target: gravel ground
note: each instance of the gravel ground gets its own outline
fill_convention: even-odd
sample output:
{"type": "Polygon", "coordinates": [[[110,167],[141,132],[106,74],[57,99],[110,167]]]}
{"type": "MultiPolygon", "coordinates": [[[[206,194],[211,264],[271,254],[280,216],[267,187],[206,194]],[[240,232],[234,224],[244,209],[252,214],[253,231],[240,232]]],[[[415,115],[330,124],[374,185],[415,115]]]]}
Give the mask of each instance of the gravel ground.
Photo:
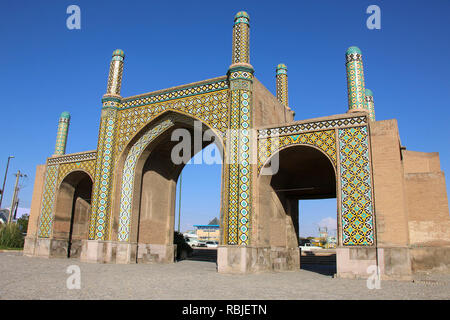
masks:
{"type": "Polygon", "coordinates": [[[304,299],[450,299],[450,274],[422,275],[420,281],[411,282],[389,281],[382,281],[380,289],[368,290],[365,280],[338,279],[306,270],[288,272],[239,275],[217,274],[215,263],[198,261],[183,261],[173,264],[141,264],[127,265],[83,263],[73,259],[49,259],[23,256],[16,252],[0,253],[0,299],[186,299],[190,300],[205,299],[287,299],[291,300],[304,299]],[[81,289],[67,289],[66,282],[69,276],[66,272],[69,265],[78,265],[81,271],[81,289]]]}

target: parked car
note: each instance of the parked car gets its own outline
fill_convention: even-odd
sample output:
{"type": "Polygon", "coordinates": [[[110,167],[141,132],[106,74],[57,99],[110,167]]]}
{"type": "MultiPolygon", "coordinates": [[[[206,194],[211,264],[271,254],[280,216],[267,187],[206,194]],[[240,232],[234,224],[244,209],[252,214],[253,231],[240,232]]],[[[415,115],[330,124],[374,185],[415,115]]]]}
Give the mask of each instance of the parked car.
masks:
{"type": "Polygon", "coordinates": [[[198,241],[197,243],[197,247],[207,247],[206,242],[204,241],[198,241]]]}
{"type": "Polygon", "coordinates": [[[305,243],[302,245],[298,247],[303,251],[322,250],[321,249],[323,248],[316,246],[314,246],[310,243],[305,243]]]}
{"type": "Polygon", "coordinates": [[[207,247],[210,248],[217,248],[218,246],[218,242],[216,241],[207,241],[206,244],[207,247]]]}
{"type": "Polygon", "coordinates": [[[190,238],[185,238],[187,244],[188,244],[192,247],[197,247],[198,245],[198,241],[196,239],[190,238]]]}

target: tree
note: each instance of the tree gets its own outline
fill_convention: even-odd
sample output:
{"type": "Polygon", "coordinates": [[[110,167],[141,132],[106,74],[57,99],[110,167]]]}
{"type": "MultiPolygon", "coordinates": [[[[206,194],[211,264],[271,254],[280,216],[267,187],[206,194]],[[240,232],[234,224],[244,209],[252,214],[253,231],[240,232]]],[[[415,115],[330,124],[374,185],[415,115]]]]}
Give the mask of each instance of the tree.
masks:
{"type": "Polygon", "coordinates": [[[17,223],[20,229],[23,233],[26,233],[28,228],[29,215],[27,214],[23,214],[17,221],[17,223]]]}

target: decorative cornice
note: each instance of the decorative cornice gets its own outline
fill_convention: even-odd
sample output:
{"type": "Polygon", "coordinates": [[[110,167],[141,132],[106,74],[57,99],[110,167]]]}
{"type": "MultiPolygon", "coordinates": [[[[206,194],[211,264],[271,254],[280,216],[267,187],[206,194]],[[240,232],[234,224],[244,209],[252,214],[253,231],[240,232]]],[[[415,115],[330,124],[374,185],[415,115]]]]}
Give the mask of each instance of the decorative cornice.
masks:
{"type": "Polygon", "coordinates": [[[121,110],[151,104],[197,95],[217,91],[228,89],[228,82],[226,81],[226,77],[219,77],[221,78],[216,78],[212,81],[196,83],[191,85],[183,86],[176,87],[162,92],[160,91],[156,92],[133,97],[125,98],[121,100],[121,105],[117,108],[121,110]]]}
{"type": "Polygon", "coordinates": [[[95,160],[97,156],[97,152],[95,149],[94,151],[90,151],[77,153],[69,154],[58,156],[54,156],[47,159],[47,165],[52,165],[66,163],[80,162],[83,161],[95,160]]]}
{"type": "Polygon", "coordinates": [[[271,128],[259,129],[258,132],[258,139],[284,135],[301,133],[321,130],[325,130],[337,128],[341,128],[353,126],[367,125],[367,116],[359,116],[357,117],[352,117],[319,121],[306,122],[287,126],[283,126],[271,128]]]}

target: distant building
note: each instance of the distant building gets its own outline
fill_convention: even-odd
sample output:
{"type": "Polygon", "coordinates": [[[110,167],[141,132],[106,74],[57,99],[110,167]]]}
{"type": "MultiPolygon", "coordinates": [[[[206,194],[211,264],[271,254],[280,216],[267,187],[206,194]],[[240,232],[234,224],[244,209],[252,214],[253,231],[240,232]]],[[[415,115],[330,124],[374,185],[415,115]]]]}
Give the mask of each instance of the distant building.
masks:
{"type": "Polygon", "coordinates": [[[8,220],[9,212],[9,210],[7,209],[1,209],[0,212],[0,224],[6,224],[8,220]]]}
{"type": "Polygon", "coordinates": [[[203,241],[219,241],[220,234],[220,230],[219,225],[194,225],[198,239],[198,240],[203,241]]]}
{"type": "Polygon", "coordinates": [[[328,236],[327,239],[326,248],[336,248],[337,246],[337,240],[336,236],[328,236]]]}
{"type": "Polygon", "coordinates": [[[196,239],[198,238],[197,234],[195,230],[188,230],[182,234],[186,238],[192,238],[196,239]]]}

